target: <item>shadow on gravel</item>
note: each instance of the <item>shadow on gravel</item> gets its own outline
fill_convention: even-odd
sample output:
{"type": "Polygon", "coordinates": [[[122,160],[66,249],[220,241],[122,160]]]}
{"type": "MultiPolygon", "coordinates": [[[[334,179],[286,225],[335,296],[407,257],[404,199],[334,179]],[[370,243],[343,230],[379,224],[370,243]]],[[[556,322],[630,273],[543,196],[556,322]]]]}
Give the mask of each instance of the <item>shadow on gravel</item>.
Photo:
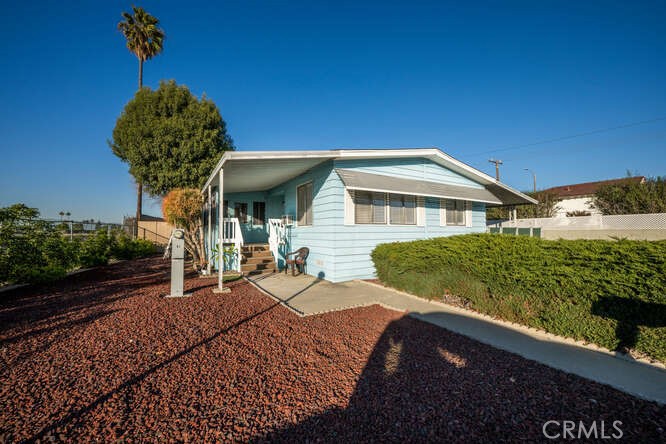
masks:
{"type": "Polygon", "coordinates": [[[110,306],[115,302],[132,296],[146,286],[160,285],[166,281],[167,262],[150,263],[154,258],[149,259],[119,263],[90,270],[69,276],[52,284],[20,288],[0,294],[0,348],[26,339],[35,342],[28,352],[22,353],[11,360],[11,364],[1,361],[0,372],[4,372],[35,355],[44,351],[63,338],[70,336],[89,324],[118,311],[110,306]],[[134,275],[138,262],[141,266],[141,273],[134,275]],[[140,264],[144,261],[151,265],[140,264]]]}
{"type": "MultiPolygon", "coordinates": [[[[125,381],[112,390],[100,396],[92,402],[85,406],[75,410],[59,420],[54,422],[26,440],[20,441],[24,443],[41,442],[43,438],[47,437],[58,428],[75,421],[87,413],[93,410],[103,404],[115,395],[140,383],[153,373],[185,356],[194,350],[207,344],[241,326],[285,303],[300,293],[300,292],[283,301],[275,302],[269,306],[242,319],[206,338],[186,348],[135,376],[125,381]]],[[[200,287],[210,287],[215,284],[208,284],[200,287]]]]}
{"type": "Polygon", "coordinates": [[[299,314],[303,315],[304,313],[290,304],[288,302],[323,281],[323,273],[320,273],[316,280],[286,298],[280,296],[271,291],[264,285],[262,285],[261,281],[271,276],[271,274],[267,274],[249,279],[255,286],[265,293],[269,295],[280,304],[299,314]]]}
{"type": "Polygon", "coordinates": [[[404,317],[390,323],[378,341],[362,373],[346,408],[335,408],[307,418],[301,422],[256,438],[255,443],[339,442],[513,442],[520,440],[535,442],[546,441],[542,433],[542,424],[551,419],[584,420],[588,422],[605,418],[619,419],[635,428],[631,434],[645,442],[656,442],[660,437],[659,424],[643,418],[636,402],[642,402],[649,412],[654,404],[637,400],[630,396],[485,345],[459,335],[424,324],[412,318],[404,317]],[[634,410],[626,408],[630,402],[634,410]]]}
{"type": "Polygon", "coordinates": [[[105,306],[122,299],[130,297],[138,290],[147,286],[158,285],[165,282],[168,263],[159,263],[147,268],[148,272],[132,277],[127,263],[120,263],[72,275],[51,285],[33,286],[14,290],[0,295],[0,334],[18,326],[31,328],[22,333],[26,336],[33,336],[42,331],[54,331],[58,326],[67,327],[67,323],[46,326],[41,324],[57,323],[60,318],[67,318],[80,312],[86,312],[79,322],[86,318],[94,319],[96,313],[107,311],[105,306]]]}

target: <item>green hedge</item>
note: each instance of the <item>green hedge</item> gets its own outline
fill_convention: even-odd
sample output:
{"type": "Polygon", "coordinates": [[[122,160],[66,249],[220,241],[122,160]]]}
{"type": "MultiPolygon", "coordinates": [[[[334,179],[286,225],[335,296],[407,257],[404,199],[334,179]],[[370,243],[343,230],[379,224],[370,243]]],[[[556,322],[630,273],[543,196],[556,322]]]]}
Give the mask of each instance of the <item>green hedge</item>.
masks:
{"type": "Polygon", "coordinates": [[[447,293],[460,298],[477,311],[558,334],[595,343],[613,350],[627,348],[666,362],[666,241],[635,241],[567,240],[551,241],[534,238],[491,234],[475,234],[401,243],[381,244],[373,251],[372,256],[379,279],[391,286],[423,297],[436,299],[447,293]]]}

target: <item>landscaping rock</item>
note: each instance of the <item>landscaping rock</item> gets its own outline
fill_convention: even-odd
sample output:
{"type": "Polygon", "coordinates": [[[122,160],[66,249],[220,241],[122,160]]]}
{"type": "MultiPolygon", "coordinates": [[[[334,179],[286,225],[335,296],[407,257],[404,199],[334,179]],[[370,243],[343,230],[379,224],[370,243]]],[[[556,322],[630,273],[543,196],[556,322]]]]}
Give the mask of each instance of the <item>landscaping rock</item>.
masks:
{"type": "Polygon", "coordinates": [[[376,306],[300,318],[241,280],[230,284],[232,292],[221,296],[212,293],[214,282],[206,283],[191,274],[185,285],[191,298],[168,300],[168,262],[150,259],[120,263],[72,276],[60,283],[3,293],[0,303],[0,442],[138,442],[247,442],[419,442],[438,441],[472,442],[545,441],[541,427],[547,420],[596,421],[621,421],[625,440],[632,442],[664,442],[666,408],[488,346],[398,313],[376,306]]]}

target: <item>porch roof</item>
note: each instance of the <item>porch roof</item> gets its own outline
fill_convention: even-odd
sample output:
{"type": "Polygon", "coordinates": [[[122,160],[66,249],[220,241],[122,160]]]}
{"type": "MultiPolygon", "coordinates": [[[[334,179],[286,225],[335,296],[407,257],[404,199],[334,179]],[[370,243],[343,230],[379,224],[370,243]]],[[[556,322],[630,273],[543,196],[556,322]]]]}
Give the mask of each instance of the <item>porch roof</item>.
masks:
{"type": "Polygon", "coordinates": [[[402,149],[351,149],[308,151],[229,151],[224,154],[208,179],[202,191],[206,191],[207,187],[218,184],[220,170],[224,168],[224,193],[256,191],[266,191],[306,172],[316,166],[329,160],[346,159],[408,158],[415,157],[426,158],[484,186],[496,198],[488,201],[490,205],[513,205],[533,203],[537,201],[498,181],[494,178],[450,156],[436,148],[406,148],[402,149]]]}

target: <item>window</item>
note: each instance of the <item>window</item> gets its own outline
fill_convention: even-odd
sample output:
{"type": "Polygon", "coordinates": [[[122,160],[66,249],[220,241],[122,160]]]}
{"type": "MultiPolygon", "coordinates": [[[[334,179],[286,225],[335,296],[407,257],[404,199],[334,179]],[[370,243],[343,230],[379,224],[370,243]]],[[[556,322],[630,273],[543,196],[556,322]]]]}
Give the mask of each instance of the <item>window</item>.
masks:
{"type": "Polygon", "coordinates": [[[354,201],[355,205],[355,224],[386,224],[386,204],[385,193],[361,191],[355,191],[354,201]]]}
{"type": "Polygon", "coordinates": [[[390,194],[390,224],[401,225],[416,225],[416,200],[415,196],[394,194],[390,194]]]}
{"type": "Polygon", "coordinates": [[[223,200],[223,218],[229,218],[229,206],[228,200],[223,200]]]}
{"type": "Polygon", "coordinates": [[[462,200],[445,200],[444,203],[445,212],[446,216],[446,225],[455,226],[466,226],[466,202],[462,200]]]}
{"type": "Polygon", "coordinates": [[[235,206],[235,217],[238,218],[240,224],[247,224],[248,222],[248,217],[247,210],[248,206],[247,203],[241,203],[237,202],[235,206]]]}
{"type": "Polygon", "coordinates": [[[265,225],[265,202],[253,201],[253,225],[265,225]]]}
{"type": "Polygon", "coordinates": [[[297,187],[297,222],[299,226],[307,226],[313,224],[313,214],[312,210],[313,192],[313,186],[312,181],[308,183],[304,184],[297,187]]]}

